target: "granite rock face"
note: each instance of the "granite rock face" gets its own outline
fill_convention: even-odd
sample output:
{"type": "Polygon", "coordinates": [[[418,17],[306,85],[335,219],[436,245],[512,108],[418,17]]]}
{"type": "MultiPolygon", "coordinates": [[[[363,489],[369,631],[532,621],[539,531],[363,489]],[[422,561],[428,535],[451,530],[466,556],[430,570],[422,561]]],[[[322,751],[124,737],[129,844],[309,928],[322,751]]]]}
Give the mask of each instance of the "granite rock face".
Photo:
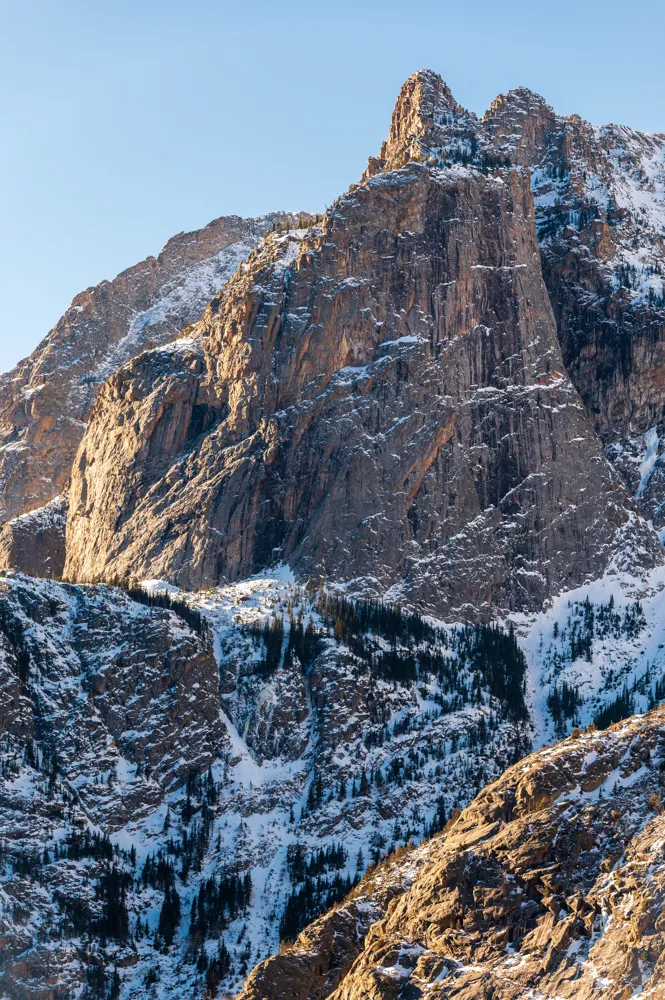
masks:
{"type": "Polygon", "coordinates": [[[101,391],[73,469],[65,574],[72,579],[163,577],[186,587],[237,579],[284,559],[303,578],[325,578],[362,592],[406,601],[442,614],[476,613],[485,606],[538,607],[550,593],[601,574],[630,533],[637,558],[648,565],[661,558],[655,537],[635,520],[561,360],[553,315],[542,277],[528,174],[520,168],[483,169],[452,162],[446,168],[418,162],[368,178],[329,210],[320,226],[268,237],[211,304],[192,335],[167,348],[146,353],[118,372],[101,391]]]}
{"type": "Polygon", "coordinates": [[[626,476],[640,510],[660,528],[665,524],[665,495],[658,466],[664,449],[665,270],[665,135],[643,133],[622,125],[594,126],[575,115],[559,117],[541,96],[521,87],[498,97],[481,119],[459,107],[438,75],[425,70],[407,80],[392,120],[389,139],[377,159],[369,159],[368,174],[413,160],[429,162],[474,162],[487,165],[506,160],[529,169],[544,276],[555,315],[564,364],[590,415],[611,459],[626,476]],[[637,467],[654,453],[645,435],[656,431],[659,440],[648,471],[657,474],[647,490],[637,467]]]}
{"type": "Polygon", "coordinates": [[[256,966],[240,996],[243,1000],[333,997],[338,1000],[432,996],[444,998],[516,998],[525,996],[620,999],[635,995],[662,997],[665,986],[665,921],[665,868],[662,849],[665,819],[662,807],[665,715],[662,710],[626,721],[604,732],[582,734],[526,758],[485,789],[448,829],[404,858],[398,857],[364,879],[346,902],[310,926],[289,950],[256,966]]]}
{"type": "Polygon", "coordinates": [[[29,358],[0,379],[0,523],[45,505],[67,486],[71,465],[100,386],[116,369],[150,345],[166,343],[187,325],[199,319],[207,303],[268,230],[284,221],[297,225],[297,217],[275,214],[255,219],[219,218],[200,230],[171,238],[161,253],[78,295],[71,306],[29,358]]]}
{"type": "Polygon", "coordinates": [[[665,208],[665,135],[645,134],[624,126],[595,127],[574,114],[562,119],[541,98],[522,88],[498,98],[483,120],[483,127],[493,148],[530,168],[545,279],[557,320],[564,362],[604,441],[612,441],[631,432],[643,432],[662,421],[664,401],[662,371],[665,358],[665,208]]]}
{"type": "MultiPolygon", "coordinates": [[[[465,631],[426,629],[388,611],[371,633],[374,667],[358,654],[358,638],[323,623],[310,597],[279,578],[257,579],[161,607],[112,587],[70,585],[8,573],[0,581],[0,990],[17,1000],[73,995],[96,965],[108,980],[121,968],[124,996],[150,997],[145,978],[156,968],[162,996],[171,1000],[201,1000],[207,970],[198,960],[202,938],[191,915],[214,880],[251,877],[254,889],[241,907],[210,914],[209,938],[225,940],[231,960],[222,977],[226,995],[239,989],[252,963],[278,949],[281,932],[292,937],[333,899],[340,900],[372,860],[440,825],[443,819],[528,747],[529,729],[524,706],[523,662],[509,637],[478,689],[477,657],[465,631]],[[172,888],[182,904],[177,936],[169,946],[162,941],[160,913],[172,888]],[[124,887],[112,926],[102,924],[109,902],[104,883],[110,874],[124,887]],[[265,627],[280,621],[284,627],[276,658],[268,665],[265,627]],[[316,620],[316,640],[309,646],[291,642],[303,621],[316,620]],[[516,690],[498,690],[495,677],[518,667],[516,690]],[[400,657],[402,674],[379,660],[392,634],[392,658],[400,657]],[[431,669],[413,682],[414,653],[431,669]],[[307,864],[318,857],[318,877],[308,878],[307,864]],[[308,898],[306,911],[293,910],[299,894],[308,898]],[[408,630],[397,638],[395,623],[408,630]]],[[[497,638],[492,628],[478,625],[477,637],[497,638]]]]}
{"type": "MultiPolygon", "coordinates": [[[[521,88],[497,99],[482,119],[460,107],[439,75],[423,70],[404,83],[381,155],[371,158],[362,183],[332,207],[322,225],[270,239],[192,333],[201,371],[181,373],[182,344],[169,361],[149,353],[104,391],[105,411],[99,410],[74,474],[77,501],[71,515],[68,574],[91,578],[155,572],[190,586],[233,578],[286,557],[308,576],[338,575],[360,591],[412,599],[432,608],[449,607],[451,588],[457,604],[535,605],[564,581],[574,583],[606,566],[617,546],[601,523],[597,536],[588,511],[571,534],[567,520],[580,498],[591,505],[604,476],[594,429],[640,512],[661,527],[664,494],[660,485],[663,270],[664,139],[620,127],[595,128],[575,116],[559,118],[541,97],[521,88]],[[591,418],[571,436],[588,439],[579,463],[597,484],[573,486],[575,468],[565,470],[568,491],[549,499],[519,497],[520,484],[549,476],[542,455],[517,458],[514,439],[523,432],[505,426],[506,410],[478,397],[470,410],[468,390],[504,393],[523,379],[505,367],[513,349],[515,364],[533,366],[529,378],[542,385],[568,374],[591,418]],[[120,397],[125,390],[144,398],[143,409],[168,403],[158,422],[169,441],[138,442],[143,430],[123,423],[140,404],[120,397]],[[507,323],[526,331],[520,309],[541,329],[539,372],[499,327],[507,323]],[[116,418],[127,437],[117,469],[108,448],[116,418]],[[594,537],[576,569],[558,564],[560,551],[586,549],[585,532],[594,537]],[[516,532],[506,526],[505,501],[528,510],[516,532]],[[480,559],[490,567],[480,592],[466,579],[480,559]],[[426,369],[437,412],[426,414],[420,381],[426,369]],[[529,280],[531,299],[514,307],[521,294],[519,279],[529,280]],[[452,388],[447,382],[458,365],[469,368],[452,388]],[[527,268],[524,275],[492,274],[489,269],[527,268]],[[391,382],[389,407],[374,394],[391,382]],[[465,429],[459,399],[476,430],[465,429]],[[172,432],[163,430],[170,414],[180,423],[172,432]],[[460,331],[466,339],[467,361],[461,361],[460,331]],[[479,468],[468,448],[484,452],[479,468]],[[552,303],[559,345],[552,342],[552,303]],[[503,183],[505,199],[489,194],[503,183]],[[658,437],[649,455],[646,434],[658,437]],[[519,530],[537,538],[523,545],[519,530]],[[482,349],[482,326],[492,331],[482,349]],[[371,439],[376,461],[363,445],[371,439]]],[[[156,282],[130,325],[115,318],[162,259],[133,270],[93,294],[114,299],[103,315],[106,343],[93,322],[75,320],[86,303],[75,306],[18,376],[26,419],[16,417],[17,376],[7,381],[11,415],[4,460],[12,469],[3,491],[9,513],[41,504],[64,485],[101,381],[150,342],[160,344],[202,311],[204,298],[255,244],[267,221],[221,220],[191,239],[175,238],[166,287],[156,282]],[[182,253],[210,254],[220,231],[234,243],[183,275],[182,253]],[[93,366],[78,342],[82,321],[100,355],[93,366]],[[52,377],[52,357],[68,361],[64,380],[52,377]],[[55,413],[67,433],[50,435],[55,413]],[[130,332],[108,353],[118,329],[130,332]]],[[[626,524],[631,507],[615,492],[609,522],[626,524]]],[[[531,405],[566,422],[557,406],[543,408],[536,396],[517,404],[533,423],[531,405]]],[[[653,540],[642,526],[634,551],[653,562],[653,540]]],[[[540,427],[537,450],[558,448],[562,441],[540,427]]]]}

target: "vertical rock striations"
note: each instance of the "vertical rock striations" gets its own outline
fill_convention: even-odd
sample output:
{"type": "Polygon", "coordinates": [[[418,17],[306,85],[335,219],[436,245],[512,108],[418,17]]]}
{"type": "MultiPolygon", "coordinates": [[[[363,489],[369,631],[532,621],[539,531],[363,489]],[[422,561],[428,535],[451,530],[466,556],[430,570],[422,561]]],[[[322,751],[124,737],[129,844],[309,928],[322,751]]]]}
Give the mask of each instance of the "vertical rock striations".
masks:
{"type": "Polygon", "coordinates": [[[303,577],[327,577],[354,590],[404,600],[443,614],[482,613],[482,606],[537,607],[550,593],[602,573],[631,533],[633,554],[649,565],[660,558],[654,536],[631,515],[578,395],[565,372],[540,262],[528,170],[506,166],[506,157],[474,137],[472,117],[457,106],[439,77],[425,73],[407,81],[395,111],[389,140],[359,186],[333,205],[320,226],[268,237],[212,302],[200,324],[177,345],[144,354],[114,375],[100,394],[73,469],[66,574],[81,579],[160,575],[189,587],[243,576],[284,559],[303,577]]]}

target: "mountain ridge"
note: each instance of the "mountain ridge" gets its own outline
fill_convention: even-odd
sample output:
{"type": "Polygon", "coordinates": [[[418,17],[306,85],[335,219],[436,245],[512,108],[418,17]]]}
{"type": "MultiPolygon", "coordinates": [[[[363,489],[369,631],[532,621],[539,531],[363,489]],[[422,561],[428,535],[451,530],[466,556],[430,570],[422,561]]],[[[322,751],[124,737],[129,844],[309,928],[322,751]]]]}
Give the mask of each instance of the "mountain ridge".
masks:
{"type": "Polygon", "coordinates": [[[157,257],[151,257],[78,294],[67,311],[33,353],[0,380],[0,521],[7,522],[52,500],[67,487],[72,462],[98,389],[111,373],[151,343],[163,343],[177,335],[184,326],[198,319],[206,304],[258,241],[273,226],[297,222],[297,214],[275,213],[247,221],[236,216],[218,218],[201,229],[172,237],[157,257]]]}

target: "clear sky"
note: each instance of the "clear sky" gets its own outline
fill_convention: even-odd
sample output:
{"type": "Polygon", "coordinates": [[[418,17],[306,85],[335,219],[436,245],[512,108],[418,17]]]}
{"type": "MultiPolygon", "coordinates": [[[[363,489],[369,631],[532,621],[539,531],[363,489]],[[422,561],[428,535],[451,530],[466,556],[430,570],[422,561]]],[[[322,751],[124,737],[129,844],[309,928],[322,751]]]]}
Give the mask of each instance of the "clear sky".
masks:
{"type": "Polygon", "coordinates": [[[387,132],[392,108],[403,79],[424,66],[442,73],[459,102],[481,114],[497,94],[521,84],[539,92],[562,114],[577,112],[595,123],[622,122],[646,130],[665,132],[665,4],[660,0],[561,0],[557,3],[479,0],[271,0],[0,0],[0,372],[34,349],[77,292],[158,251],[173,233],[198,227],[221,214],[254,215],[277,209],[320,211],[358,177],[387,132]]]}

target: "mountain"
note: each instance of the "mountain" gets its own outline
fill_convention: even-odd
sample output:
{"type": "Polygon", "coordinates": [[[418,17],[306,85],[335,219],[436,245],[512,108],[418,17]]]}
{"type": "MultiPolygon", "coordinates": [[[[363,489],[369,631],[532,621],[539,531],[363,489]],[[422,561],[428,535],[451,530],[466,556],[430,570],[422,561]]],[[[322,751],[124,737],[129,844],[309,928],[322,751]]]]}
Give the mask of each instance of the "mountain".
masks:
{"type": "Polygon", "coordinates": [[[456,619],[493,607],[537,609],[550,594],[601,575],[621,550],[652,565],[663,559],[660,544],[647,525],[637,519],[620,477],[612,472],[585,408],[564,367],[541,264],[529,174],[475,139],[476,122],[456,105],[440,78],[422,73],[406,83],[394,113],[389,140],[363,180],[329,209],[320,225],[268,237],[213,300],[199,324],[177,343],[142,355],[117,373],[101,391],[73,467],[65,575],[72,579],[163,578],[188,588],[234,580],[286,560],[302,580],[333,580],[349,592],[396,600],[456,619]]]}
{"type": "Polygon", "coordinates": [[[0,993],[16,1000],[167,1000],[234,995],[250,998],[589,997],[662,996],[662,818],[665,676],[665,566],[660,540],[662,404],[660,393],[663,138],[557,116],[542,99],[522,88],[498,99],[482,119],[461,108],[439,76],[424,70],[405,81],[386,141],[363,175],[324,215],[224,221],[170,242],[162,255],[83,295],[32,357],[3,379],[0,564],[30,571],[0,570],[0,993]]]}
{"type": "Polygon", "coordinates": [[[90,968],[104,986],[119,966],[133,997],[154,968],[168,996],[199,996],[208,966],[200,960],[202,943],[221,934],[228,956],[214,974],[229,987],[240,984],[249,967],[332,903],[341,900],[372,859],[440,827],[449,815],[529,746],[525,690],[526,661],[513,637],[492,626],[434,628],[419,618],[375,605],[358,605],[299,590],[289,578],[258,579],[196,597],[61,584],[8,575],[0,595],[0,640],[2,644],[0,770],[0,985],[9,996],[32,997],[30,980],[45,982],[60,996],[85,985],[90,968]],[[170,936],[159,919],[175,891],[181,916],[170,936]]]}
{"type": "Polygon", "coordinates": [[[5,522],[4,537],[5,565],[17,565],[30,571],[60,575],[65,560],[60,556],[53,566],[33,561],[23,553],[26,524],[14,525],[13,519],[43,506],[66,490],[73,461],[95,399],[104,381],[120,367],[152,344],[163,344],[174,338],[186,326],[198,320],[208,302],[273,225],[297,224],[298,216],[276,213],[256,219],[220,218],[198,231],[180,234],[169,241],[161,253],[78,295],[68,310],[29,358],[0,379],[0,523],[5,522]]]}

